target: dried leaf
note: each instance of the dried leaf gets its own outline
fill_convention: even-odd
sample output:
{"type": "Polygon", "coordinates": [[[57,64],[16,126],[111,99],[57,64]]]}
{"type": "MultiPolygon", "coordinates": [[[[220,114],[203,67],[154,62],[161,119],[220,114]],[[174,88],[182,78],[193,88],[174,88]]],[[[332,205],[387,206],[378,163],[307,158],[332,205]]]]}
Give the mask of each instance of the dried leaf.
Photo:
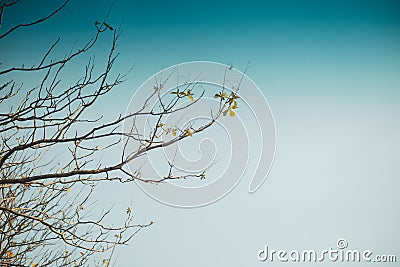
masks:
{"type": "Polygon", "coordinates": [[[189,129],[186,129],[185,132],[188,136],[192,136],[193,135],[193,131],[192,133],[189,129]]]}

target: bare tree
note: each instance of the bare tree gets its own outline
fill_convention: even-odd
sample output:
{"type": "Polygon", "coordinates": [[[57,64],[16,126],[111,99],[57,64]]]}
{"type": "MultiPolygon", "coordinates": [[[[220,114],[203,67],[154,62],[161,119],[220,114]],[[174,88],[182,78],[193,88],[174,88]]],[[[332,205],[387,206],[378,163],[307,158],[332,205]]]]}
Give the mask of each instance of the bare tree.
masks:
{"type": "MultiPolygon", "coordinates": [[[[99,214],[91,214],[91,207],[96,204],[91,196],[97,183],[107,181],[129,183],[135,180],[158,183],[171,179],[187,178],[188,175],[174,175],[172,162],[169,167],[170,171],[163,177],[145,177],[139,170],[132,172],[126,166],[150,151],[174,144],[213,125],[219,117],[236,108],[237,95],[224,89],[214,96],[221,102],[219,109],[210,116],[209,122],[197,127],[190,125],[185,128],[164,125],[165,116],[197,104],[203,93],[194,94],[196,84],[188,84],[171,93],[168,101],[161,96],[164,80],[154,85],[154,89],[134,113],[116,115],[115,120],[105,121],[101,116],[94,118],[87,114],[95,105],[101,97],[105,97],[112,89],[125,81],[126,75],[112,72],[117,56],[116,45],[121,32],[109,24],[106,19],[94,23],[94,36],[81,47],[71,51],[62,58],[52,58],[54,49],[60,44],[60,38],[51,44],[39,62],[29,67],[25,65],[0,69],[0,169],[0,266],[81,266],[89,263],[108,266],[116,246],[126,244],[139,231],[153,223],[141,224],[134,222],[131,207],[127,208],[125,218],[119,226],[109,226],[104,222],[111,209],[106,210],[99,214]],[[93,57],[89,55],[80,78],[73,82],[63,80],[67,67],[94,50],[98,41],[103,36],[112,38],[103,70],[97,71],[93,57]],[[154,119],[147,134],[139,130],[134,123],[136,118],[149,115],[154,119]],[[120,158],[113,163],[101,161],[108,151],[117,146],[123,147],[120,158]],[[24,74],[35,75],[41,82],[28,88],[21,80],[24,74]],[[158,108],[150,108],[145,104],[155,97],[158,108]],[[128,120],[134,122],[128,132],[121,126],[128,120]],[[126,149],[130,142],[137,144],[133,152],[126,149]],[[167,133],[171,137],[167,142],[159,138],[167,133]],[[190,100],[188,105],[180,105],[185,100],[190,100]]],[[[44,17],[34,21],[16,25],[0,33],[0,40],[7,38],[20,28],[34,28],[55,15],[67,5],[68,1],[44,17]]],[[[5,20],[7,9],[18,5],[18,0],[0,1],[0,22],[5,20]]],[[[202,179],[205,172],[190,175],[202,179]]]]}

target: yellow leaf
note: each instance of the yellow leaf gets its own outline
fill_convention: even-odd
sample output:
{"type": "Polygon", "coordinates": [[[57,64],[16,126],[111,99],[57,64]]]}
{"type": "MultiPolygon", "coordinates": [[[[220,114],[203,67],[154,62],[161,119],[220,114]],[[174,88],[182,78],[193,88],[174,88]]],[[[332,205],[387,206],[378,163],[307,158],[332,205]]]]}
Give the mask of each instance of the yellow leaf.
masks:
{"type": "Polygon", "coordinates": [[[194,100],[192,95],[188,95],[188,97],[192,102],[194,100]]]}
{"type": "Polygon", "coordinates": [[[185,132],[188,136],[192,136],[194,134],[188,129],[186,129],[185,132]]]}
{"type": "Polygon", "coordinates": [[[172,129],[172,135],[174,136],[178,135],[177,134],[175,129],[172,129]]]}
{"type": "Polygon", "coordinates": [[[72,189],[68,188],[66,189],[69,194],[71,191],[71,190],[72,189]]]}
{"type": "Polygon", "coordinates": [[[224,100],[228,97],[227,96],[226,92],[220,92],[219,94],[215,94],[214,97],[215,98],[222,98],[220,99],[224,100]]]}
{"type": "Polygon", "coordinates": [[[129,207],[128,206],[127,211],[128,214],[131,213],[131,208],[129,207]]]}
{"type": "Polygon", "coordinates": [[[235,116],[235,112],[231,109],[230,110],[230,117],[234,117],[235,116]]]}
{"type": "Polygon", "coordinates": [[[35,267],[36,266],[38,265],[36,264],[32,262],[31,261],[31,266],[35,267]]]}
{"type": "Polygon", "coordinates": [[[7,251],[6,253],[8,257],[12,258],[13,256],[14,258],[14,253],[11,251],[7,251]]]}
{"type": "Polygon", "coordinates": [[[235,100],[234,99],[233,104],[231,108],[232,109],[236,109],[237,107],[237,101],[235,100]]]}
{"type": "Polygon", "coordinates": [[[241,98],[234,93],[232,91],[230,95],[232,99],[236,99],[241,98]]]}

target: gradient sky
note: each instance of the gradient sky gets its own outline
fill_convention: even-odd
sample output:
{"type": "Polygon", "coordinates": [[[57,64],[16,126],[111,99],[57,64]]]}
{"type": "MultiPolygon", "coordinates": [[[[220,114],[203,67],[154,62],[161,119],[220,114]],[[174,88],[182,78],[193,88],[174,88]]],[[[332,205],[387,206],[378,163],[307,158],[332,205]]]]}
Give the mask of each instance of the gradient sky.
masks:
{"type": "MultiPolygon", "coordinates": [[[[277,147],[275,163],[267,180],[258,192],[252,195],[247,194],[249,179],[245,178],[232,193],[217,203],[198,209],[178,209],[165,206],[148,197],[134,185],[121,187],[116,185],[100,188],[109,198],[100,199],[100,203],[109,204],[118,197],[116,208],[122,210],[132,201],[139,221],[157,221],[154,226],[141,232],[128,247],[119,250],[118,266],[260,266],[268,264],[258,262],[256,254],[265,244],[277,249],[326,249],[330,246],[334,247],[337,239],[346,237],[352,249],[370,249],[381,254],[395,254],[400,261],[400,215],[398,211],[400,182],[399,178],[400,122],[400,1],[131,1],[115,0],[108,21],[123,30],[118,49],[121,54],[116,69],[121,72],[135,66],[123,88],[101,103],[108,104],[105,114],[110,116],[123,112],[136,88],[150,76],[165,67],[188,61],[206,60],[232,64],[242,70],[251,62],[248,74],[261,88],[270,105],[275,118],[277,131],[277,147]]],[[[94,20],[102,20],[111,5],[109,1],[73,1],[56,17],[33,30],[21,30],[0,44],[1,58],[5,65],[37,60],[46,49],[48,42],[62,36],[62,47],[58,52],[63,54],[90,37],[94,30],[94,20]]],[[[2,28],[40,16],[55,8],[60,1],[22,1],[20,8],[5,13],[2,28]]],[[[107,51],[99,49],[95,52],[100,56],[107,51]]],[[[392,264],[374,264],[374,266],[395,266],[392,264]]]]}

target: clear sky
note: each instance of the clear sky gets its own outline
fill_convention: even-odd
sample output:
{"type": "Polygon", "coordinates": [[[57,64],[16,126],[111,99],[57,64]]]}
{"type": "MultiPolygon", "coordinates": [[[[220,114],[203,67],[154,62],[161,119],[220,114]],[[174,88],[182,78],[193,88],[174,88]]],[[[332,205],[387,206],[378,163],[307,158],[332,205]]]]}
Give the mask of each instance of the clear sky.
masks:
{"type": "MultiPolygon", "coordinates": [[[[134,185],[121,187],[107,185],[99,196],[106,205],[116,202],[116,210],[124,210],[127,203],[133,202],[138,221],[156,221],[155,225],[141,232],[128,247],[119,250],[118,266],[257,266],[268,265],[258,261],[256,253],[266,245],[279,249],[325,249],[336,244],[338,238],[346,238],[351,248],[373,250],[381,254],[396,254],[399,261],[400,234],[398,206],[400,199],[399,161],[400,141],[400,1],[394,1],[210,1],[134,1],[114,0],[108,22],[124,30],[117,50],[121,53],[115,69],[122,72],[135,65],[122,89],[102,102],[106,105],[99,111],[109,116],[123,112],[136,88],[149,77],[163,68],[186,61],[206,60],[232,64],[242,70],[251,62],[248,74],[261,88],[270,105],[276,121],[277,145],[275,163],[267,180],[256,194],[249,195],[247,189],[250,177],[246,177],[231,194],[212,205],[197,209],[179,209],[166,206],[151,199],[134,185]]],[[[21,30],[0,44],[1,60],[5,65],[38,60],[50,41],[62,36],[61,54],[87,40],[94,31],[94,20],[102,20],[111,5],[110,1],[73,1],[56,17],[33,30],[21,30]]],[[[2,27],[41,16],[57,6],[57,1],[23,1],[22,8],[5,13],[2,27]]],[[[99,49],[96,53],[100,56],[107,51],[99,49]]]]}

